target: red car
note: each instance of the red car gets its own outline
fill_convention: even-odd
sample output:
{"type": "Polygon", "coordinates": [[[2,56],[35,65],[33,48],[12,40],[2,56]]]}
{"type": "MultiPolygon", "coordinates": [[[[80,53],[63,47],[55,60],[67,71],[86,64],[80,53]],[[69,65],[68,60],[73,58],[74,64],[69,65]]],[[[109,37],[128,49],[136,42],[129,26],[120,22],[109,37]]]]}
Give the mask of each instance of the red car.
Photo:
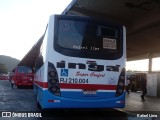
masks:
{"type": "Polygon", "coordinates": [[[13,70],[13,74],[11,82],[11,83],[12,88],[14,84],[15,85],[18,87],[23,86],[33,86],[33,82],[34,76],[33,69],[29,67],[25,66],[18,66],[13,70]]]}

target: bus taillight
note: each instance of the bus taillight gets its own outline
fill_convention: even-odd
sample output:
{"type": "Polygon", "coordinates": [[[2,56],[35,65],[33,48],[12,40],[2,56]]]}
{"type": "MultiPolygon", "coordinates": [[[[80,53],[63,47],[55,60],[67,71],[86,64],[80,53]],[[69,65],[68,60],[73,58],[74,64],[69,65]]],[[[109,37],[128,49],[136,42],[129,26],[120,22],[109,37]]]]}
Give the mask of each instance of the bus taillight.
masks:
{"type": "Polygon", "coordinates": [[[54,65],[53,64],[49,62],[48,65],[48,85],[49,91],[53,94],[57,96],[58,96],[62,95],[60,93],[60,85],[59,84],[57,72],[54,65]]]}
{"type": "Polygon", "coordinates": [[[56,85],[58,81],[57,79],[51,79],[48,81],[52,84],[56,85]]]}
{"type": "Polygon", "coordinates": [[[122,69],[122,71],[119,77],[118,84],[117,82],[117,87],[115,96],[117,97],[123,94],[124,93],[125,83],[125,69],[122,69]]]}
{"type": "Polygon", "coordinates": [[[50,77],[55,77],[57,73],[55,71],[51,71],[48,73],[50,77]]]}

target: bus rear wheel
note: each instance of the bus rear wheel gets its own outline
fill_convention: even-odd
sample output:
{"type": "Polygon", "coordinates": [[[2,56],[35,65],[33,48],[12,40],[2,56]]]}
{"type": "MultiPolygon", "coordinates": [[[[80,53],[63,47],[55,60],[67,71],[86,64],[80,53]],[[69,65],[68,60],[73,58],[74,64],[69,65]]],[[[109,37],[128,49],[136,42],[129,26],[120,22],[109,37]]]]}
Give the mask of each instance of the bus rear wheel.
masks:
{"type": "Polygon", "coordinates": [[[42,108],[39,102],[37,101],[36,105],[38,109],[42,109],[42,108]]]}

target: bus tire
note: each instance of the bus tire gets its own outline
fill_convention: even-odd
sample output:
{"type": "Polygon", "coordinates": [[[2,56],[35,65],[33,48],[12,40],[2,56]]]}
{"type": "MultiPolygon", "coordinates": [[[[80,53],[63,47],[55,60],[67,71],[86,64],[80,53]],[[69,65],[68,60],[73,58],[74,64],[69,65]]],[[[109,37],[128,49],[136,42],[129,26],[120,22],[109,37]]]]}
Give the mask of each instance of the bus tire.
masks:
{"type": "Polygon", "coordinates": [[[37,100],[36,106],[37,104],[37,108],[41,110],[42,108],[39,102],[37,100]]]}
{"type": "Polygon", "coordinates": [[[14,85],[12,84],[14,83],[11,83],[11,87],[12,89],[14,85]]]}

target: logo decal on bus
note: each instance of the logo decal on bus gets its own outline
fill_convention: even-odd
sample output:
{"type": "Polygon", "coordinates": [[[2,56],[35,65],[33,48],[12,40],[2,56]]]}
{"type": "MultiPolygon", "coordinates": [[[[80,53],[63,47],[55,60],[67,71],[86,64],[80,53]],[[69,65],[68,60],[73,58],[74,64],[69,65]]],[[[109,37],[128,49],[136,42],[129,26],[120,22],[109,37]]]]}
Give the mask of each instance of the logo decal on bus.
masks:
{"type": "Polygon", "coordinates": [[[68,77],[68,69],[61,69],[61,76],[68,77]]]}
{"type": "MultiPolygon", "coordinates": [[[[89,69],[87,70],[92,71],[101,72],[105,70],[108,71],[119,72],[119,69],[120,65],[110,66],[99,65],[95,62],[97,61],[87,61],[86,64],[80,63],[68,63],[68,66],[66,66],[66,62],[64,61],[60,61],[62,62],[57,62],[57,68],[62,68],[77,69],[75,68],[80,69],[89,69]],[[89,66],[86,65],[87,63],[88,65],[89,66]]],[[[61,76],[63,71],[62,70],[66,71],[66,74],[68,69],[61,69],[61,76]]]]}

